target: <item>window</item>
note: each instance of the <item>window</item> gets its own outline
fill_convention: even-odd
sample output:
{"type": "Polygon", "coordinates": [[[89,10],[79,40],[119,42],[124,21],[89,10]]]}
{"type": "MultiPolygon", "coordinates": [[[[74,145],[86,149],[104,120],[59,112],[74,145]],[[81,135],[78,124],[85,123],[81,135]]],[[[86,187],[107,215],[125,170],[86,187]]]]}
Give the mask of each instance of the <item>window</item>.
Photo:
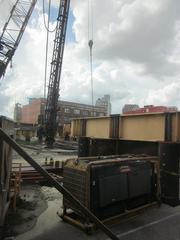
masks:
{"type": "Polygon", "coordinates": [[[70,113],[70,109],[68,108],[64,108],[64,112],[66,113],[70,113]]]}
{"type": "Polygon", "coordinates": [[[83,111],[83,115],[86,116],[90,115],[89,114],[89,112],[87,111],[83,111]]]}
{"type": "Polygon", "coordinates": [[[79,109],[75,109],[74,112],[74,114],[80,114],[80,110],[79,109]]]}

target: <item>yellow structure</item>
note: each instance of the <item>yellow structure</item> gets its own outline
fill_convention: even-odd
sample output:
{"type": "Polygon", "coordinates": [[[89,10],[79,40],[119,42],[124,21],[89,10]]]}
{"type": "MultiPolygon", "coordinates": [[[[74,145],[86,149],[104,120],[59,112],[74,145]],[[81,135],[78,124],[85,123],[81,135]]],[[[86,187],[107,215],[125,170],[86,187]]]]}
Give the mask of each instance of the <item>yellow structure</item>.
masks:
{"type": "Polygon", "coordinates": [[[110,118],[108,117],[103,117],[99,118],[91,118],[86,121],[86,136],[88,137],[103,138],[107,138],[108,135],[109,137],[110,129],[110,118]]]}
{"type": "Polygon", "coordinates": [[[152,141],[169,141],[176,142],[180,140],[180,112],[175,112],[173,113],[149,113],[143,114],[121,115],[116,115],[108,117],[85,118],[83,119],[81,118],[72,120],[71,129],[71,136],[74,137],[82,137],[80,136],[95,138],[113,138],[113,134],[116,133],[116,138],[127,140],[152,141]]]}

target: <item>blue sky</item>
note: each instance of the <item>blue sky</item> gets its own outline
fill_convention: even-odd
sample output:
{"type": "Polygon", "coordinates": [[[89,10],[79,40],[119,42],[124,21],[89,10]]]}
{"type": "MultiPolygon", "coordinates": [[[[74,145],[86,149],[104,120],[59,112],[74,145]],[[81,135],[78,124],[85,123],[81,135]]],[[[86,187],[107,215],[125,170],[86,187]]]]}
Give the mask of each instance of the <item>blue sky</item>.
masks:
{"type": "MultiPolygon", "coordinates": [[[[74,42],[75,41],[75,37],[73,29],[73,25],[75,18],[74,18],[72,10],[70,8],[69,14],[68,23],[66,35],[66,43],[74,42]]],[[[53,22],[55,22],[57,18],[58,12],[58,8],[53,6],[51,8],[51,17],[50,21],[53,22]]],[[[46,8],[46,12],[47,14],[47,10],[46,8]]]]}

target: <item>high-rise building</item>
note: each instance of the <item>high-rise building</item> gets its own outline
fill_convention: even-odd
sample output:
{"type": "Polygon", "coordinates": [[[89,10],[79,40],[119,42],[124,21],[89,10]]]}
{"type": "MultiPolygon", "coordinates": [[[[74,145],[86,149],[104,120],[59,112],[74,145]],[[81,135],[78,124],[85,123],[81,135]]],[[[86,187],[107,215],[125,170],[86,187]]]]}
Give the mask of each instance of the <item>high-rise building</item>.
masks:
{"type": "Polygon", "coordinates": [[[16,102],[14,109],[14,121],[19,122],[21,122],[22,114],[22,109],[21,104],[17,103],[16,102]]]}
{"type": "Polygon", "coordinates": [[[110,115],[111,113],[111,108],[110,95],[108,94],[104,95],[102,98],[98,98],[96,101],[96,102],[95,106],[102,107],[104,107],[106,110],[106,115],[110,115]]]}

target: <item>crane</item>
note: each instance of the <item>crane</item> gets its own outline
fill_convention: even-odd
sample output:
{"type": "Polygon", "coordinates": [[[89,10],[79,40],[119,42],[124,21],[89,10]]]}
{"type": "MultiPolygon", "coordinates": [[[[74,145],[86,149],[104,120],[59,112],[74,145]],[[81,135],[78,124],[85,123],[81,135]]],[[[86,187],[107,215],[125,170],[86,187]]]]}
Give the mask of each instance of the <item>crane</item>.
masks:
{"type": "Polygon", "coordinates": [[[5,73],[6,69],[14,54],[20,42],[28,22],[31,15],[34,9],[37,0],[16,0],[16,1],[11,10],[10,15],[7,21],[4,26],[2,33],[0,36],[0,79],[5,73]]]}
{"type": "Polygon", "coordinates": [[[62,66],[65,41],[67,25],[69,12],[70,0],[61,0],[60,3],[58,15],[56,28],[55,35],[53,51],[51,66],[49,81],[47,98],[45,110],[45,124],[46,142],[48,146],[52,147],[54,140],[57,128],[57,120],[56,122],[57,114],[58,103],[59,93],[59,89],[61,73],[62,66]]]}
{"type": "MultiPolygon", "coordinates": [[[[61,0],[60,3],[57,21],[54,43],[53,51],[50,74],[47,98],[45,112],[45,123],[47,140],[47,144],[51,146],[53,144],[57,126],[56,120],[59,94],[59,88],[61,73],[65,41],[67,25],[69,12],[70,0],[61,0]]],[[[3,58],[0,58],[0,78],[5,72],[6,68],[8,64],[11,60],[18,45],[29,19],[37,0],[27,1],[27,3],[32,3],[28,6],[30,7],[27,13],[22,6],[22,13],[18,7],[18,3],[26,4],[26,0],[17,0],[11,12],[10,17],[3,30],[3,32],[0,38],[0,56],[3,58]],[[16,23],[18,29],[13,31],[18,31],[17,37],[13,38],[10,32],[14,30],[7,27],[10,25],[10,21],[16,19],[15,23],[16,23]]],[[[83,206],[69,191],[56,181],[37,163],[22,149],[6,134],[0,129],[0,134],[2,139],[3,139],[22,156],[36,169],[52,183],[60,192],[68,197],[77,206],[92,220],[112,239],[118,239],[91,211],[83,206]]]]}
{"type": "MultiPolygon", "coordinates": [[[[52,58],[48,90],[46,105],[45,110],[45,126],[46,138],[48,145],[52,144],[56,133],[57,125],[56,121],[59,93],[59,88],[63,57],[65,41],[67,25],[68,18],[69,12],[70,0],[61,0],[60,2],[57,20],[52,58]]],[[[0,37],[0,79],[5,73],[6,69],[14,54],[19,44],[27,24],[36,4],[37,0],[16,0],[16,1],[10,13],[10,15],[3,29],[2,33],[0,37]]]]}

